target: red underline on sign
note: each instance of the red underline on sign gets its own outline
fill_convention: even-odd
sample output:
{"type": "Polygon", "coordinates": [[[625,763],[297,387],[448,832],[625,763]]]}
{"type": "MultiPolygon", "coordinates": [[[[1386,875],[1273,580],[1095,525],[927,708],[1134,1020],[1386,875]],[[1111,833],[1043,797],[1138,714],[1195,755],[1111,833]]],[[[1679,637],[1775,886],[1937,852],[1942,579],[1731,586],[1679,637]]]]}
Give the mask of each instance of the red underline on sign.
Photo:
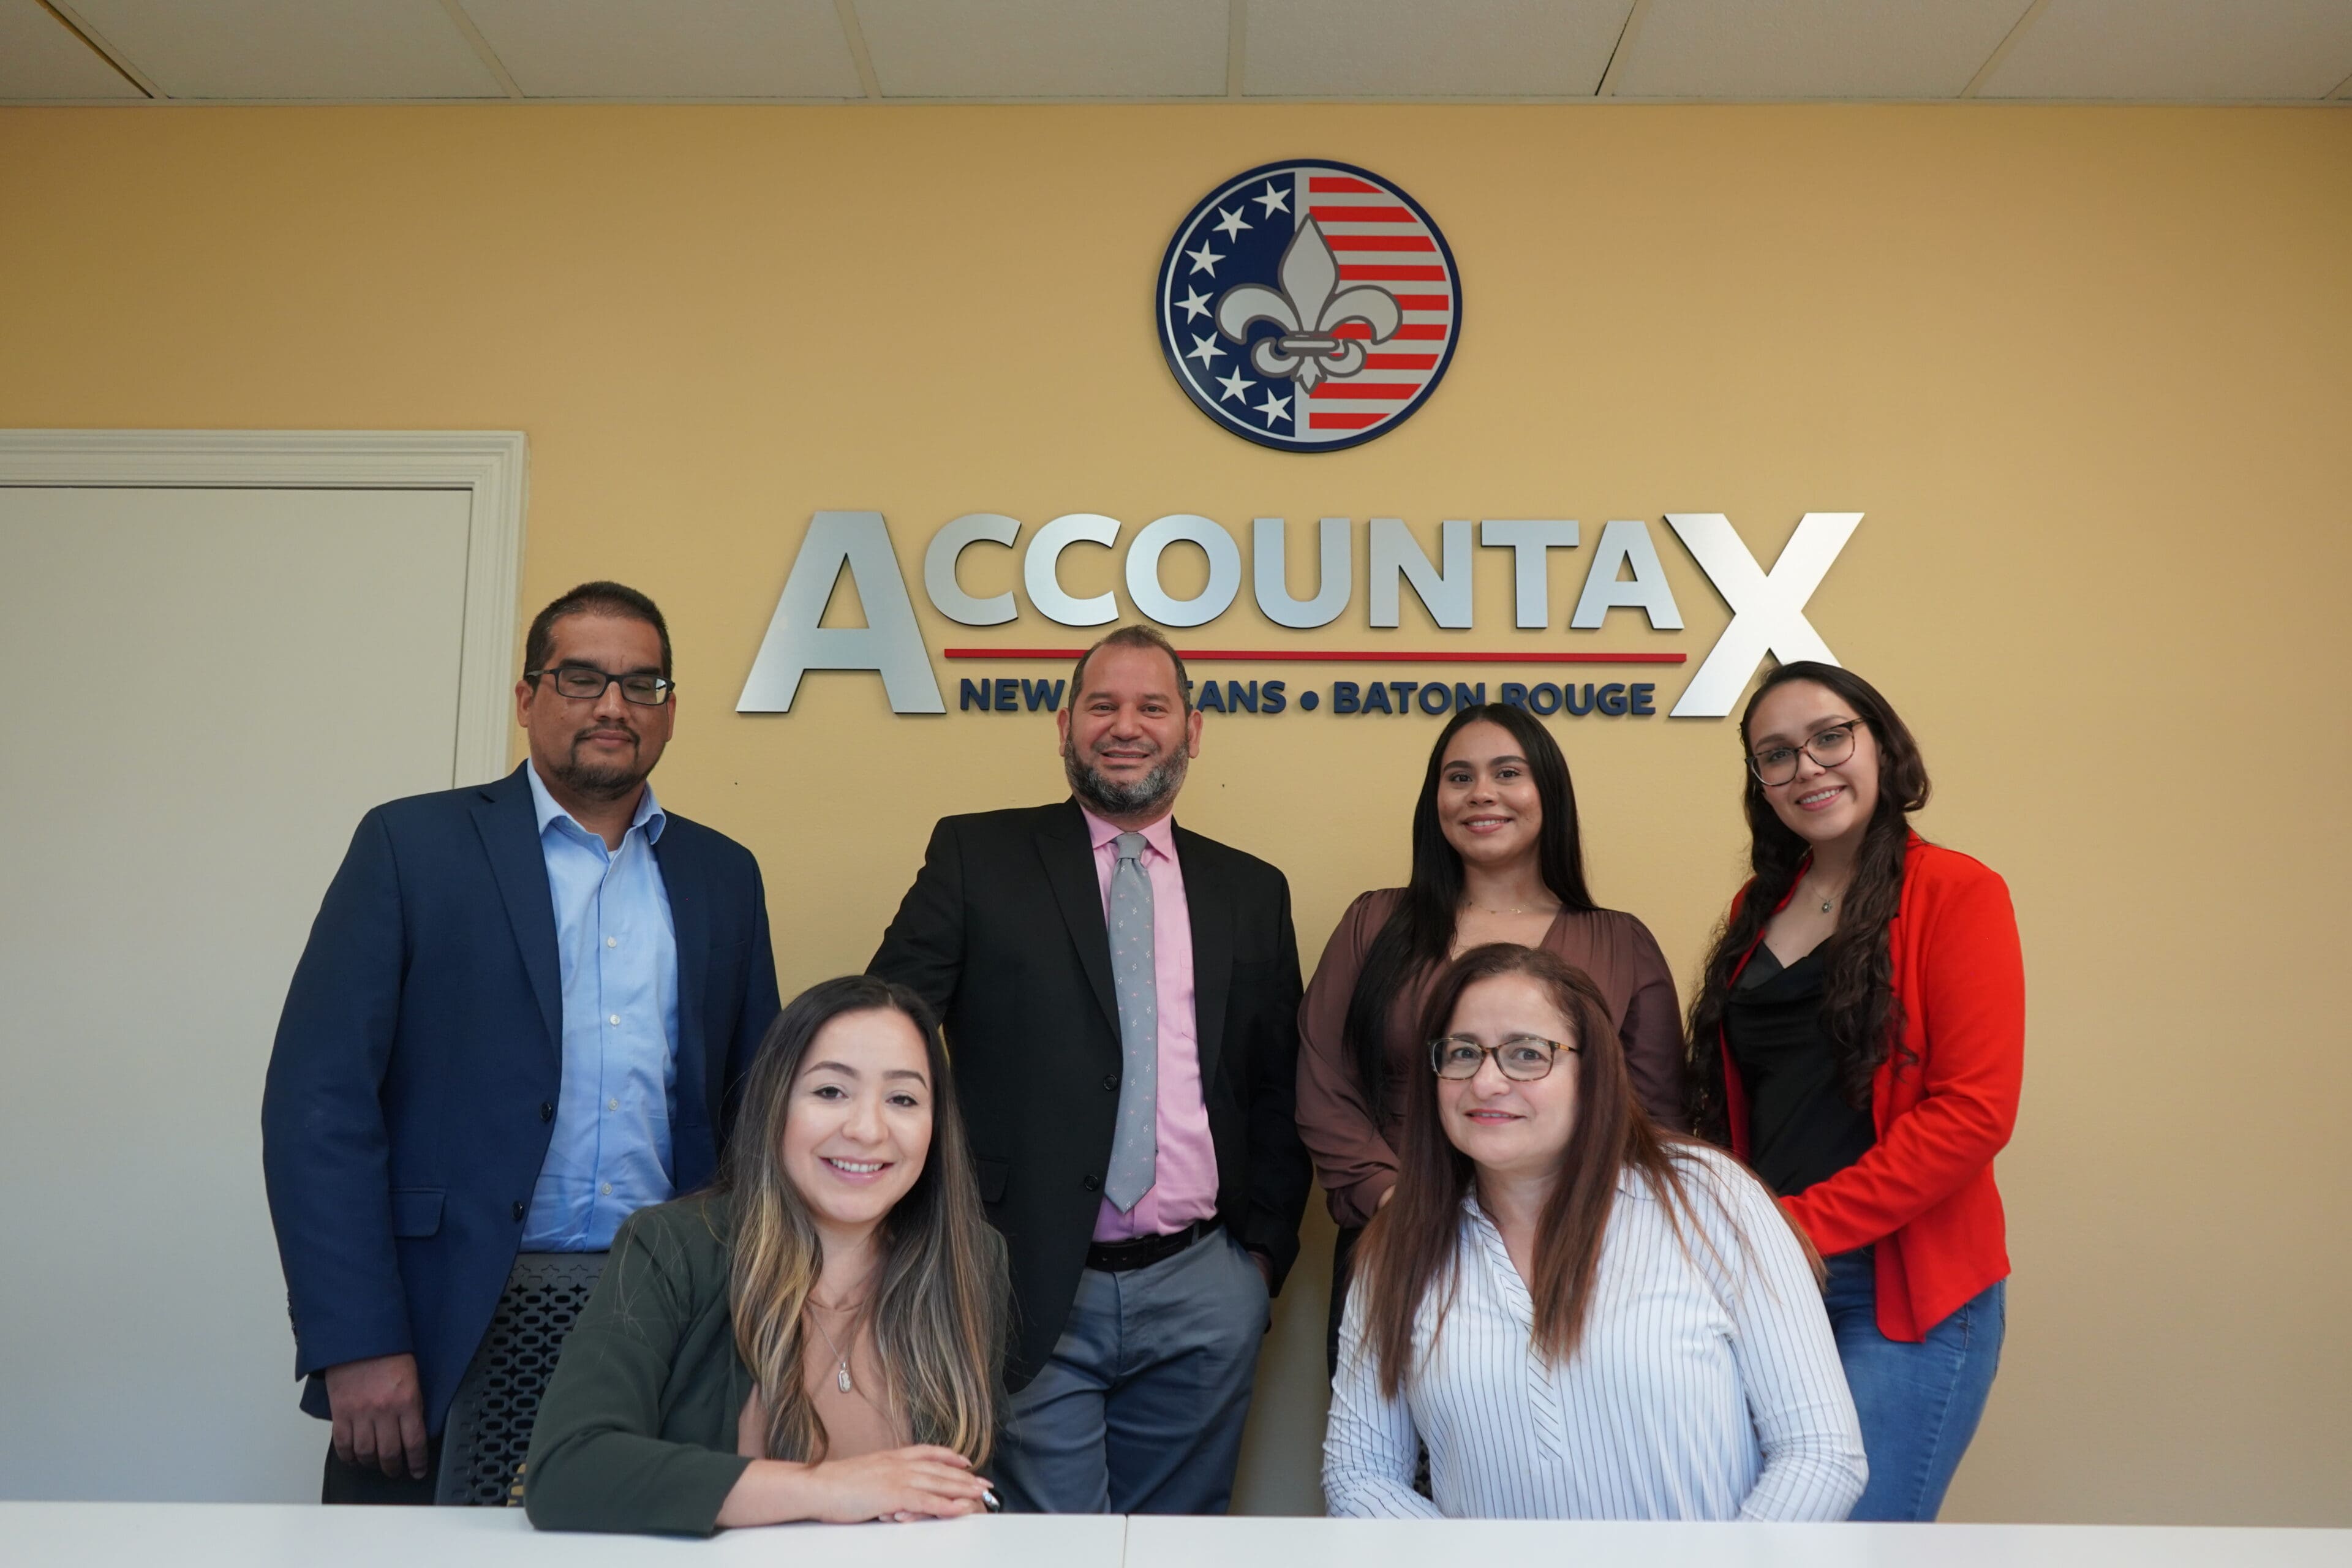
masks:
{"type": "MultiPolygon", "coordinates": [[[[1584,653],[1564,652],[1520,654],[1496,652],[1426,651],[1414,652],[1301,651],[1181,649],[1181,658],[1194,662],[1234,661],[1393,664],[1411,663],[1637,665],[1685,663],[1688,656],[1684,653],[1584,653]]],[[[995,648],[951,647],[941,650],[948,659],[1074,660],[1087,650],[1080,648],[995,648]]]]}

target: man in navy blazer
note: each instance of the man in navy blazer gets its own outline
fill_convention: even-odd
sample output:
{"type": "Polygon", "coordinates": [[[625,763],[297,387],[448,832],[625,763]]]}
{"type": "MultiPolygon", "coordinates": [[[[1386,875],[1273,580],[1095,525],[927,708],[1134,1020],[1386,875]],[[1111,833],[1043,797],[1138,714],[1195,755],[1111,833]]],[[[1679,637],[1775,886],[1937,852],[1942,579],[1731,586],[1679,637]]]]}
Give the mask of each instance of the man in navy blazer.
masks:
{"type": "Polygon", "coordinates": [[[752,855],[716,831],[661,811],[646,782],[675,724],[669,636],[652,601],[615,583],[578,586],[533,620],[516,700],[530,759],[499,783],[394,801],[367,813],[327,894],[291,984],[268,1068],[262,1114],[265,1176],[285,1273],[305,1410],[334,1423],[324,1490],[327,1501],[431,1501],[439,1435],[457,1384],[483,1339],[520,1252],[600,1252],[632,1209],[703,1185],[714,1175],[736,1089],[780,1003],[761,879],[752,855]]]}

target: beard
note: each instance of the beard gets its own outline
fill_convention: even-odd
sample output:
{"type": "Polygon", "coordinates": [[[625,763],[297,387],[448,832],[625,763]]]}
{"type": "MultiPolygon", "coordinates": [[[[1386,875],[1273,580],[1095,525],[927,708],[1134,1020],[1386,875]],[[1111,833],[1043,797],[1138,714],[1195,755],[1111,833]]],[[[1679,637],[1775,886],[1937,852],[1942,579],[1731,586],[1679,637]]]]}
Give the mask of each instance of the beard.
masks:
{"type": "Polygon", "coordinates": [[[1190,758],[1181,750],[1130,784],[1112,781],[1066,744],[1063,752],[1066,779],[1075,794],[1098,815],[1108,817],[1132,816],[1153,812],[1171,802],[1186,778],[1190,758]]]}
{"type": "Polygon", "coordinates": [[[581,746],[593,731],[583,731],[577,737],[564,762],[554,770],[557,779],[574,794],[590,800],[610,802],[627,797],[642,784],[649,770],[636,764],[642,751],[642,740],[631,731],[632,751],[627,762],[591,763],[582,760],[581,746]]]}

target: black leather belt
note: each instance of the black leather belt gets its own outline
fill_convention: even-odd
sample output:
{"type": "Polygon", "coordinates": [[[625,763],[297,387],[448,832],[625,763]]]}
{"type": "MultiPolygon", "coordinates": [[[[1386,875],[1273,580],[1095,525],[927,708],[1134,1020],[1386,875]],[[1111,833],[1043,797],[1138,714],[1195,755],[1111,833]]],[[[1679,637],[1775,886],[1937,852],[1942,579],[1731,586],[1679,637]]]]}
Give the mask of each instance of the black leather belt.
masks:
{"type": "Polygon", "coordinates": [[[1087,1251],[1086,1268],[1117,1273],[1146,1267],[1178,1254],[1218,1229],[1222,1221],[1213,1216],[1198,1221],[1177,1232],[1146,1237],[1122,1242],[1092,1244],[1087,1251]]]}

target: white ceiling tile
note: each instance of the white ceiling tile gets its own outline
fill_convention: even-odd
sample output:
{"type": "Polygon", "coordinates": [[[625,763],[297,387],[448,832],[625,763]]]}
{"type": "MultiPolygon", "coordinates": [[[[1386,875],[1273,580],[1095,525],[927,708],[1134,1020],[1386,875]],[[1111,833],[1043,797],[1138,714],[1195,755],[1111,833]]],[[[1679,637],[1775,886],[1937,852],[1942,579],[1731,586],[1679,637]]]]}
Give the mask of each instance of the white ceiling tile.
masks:
{"type": "Polygon", "coordinates": [[[331,100],[504,98],[504,89],[436,0],[73,0],[74,10],[145,77],[173,99],[331,100]]]}
{"type": "Polygon", "coordinates": [[[1612,83],[1612,96],[1719,99],[1843,99],[1957,97],[2024,14],[2029,0],[1654,0],[1612,83]]]}
{"type": "Polygon", "coordinates": [[[1589,96],[1598,88],[1633,0],[1248,0],[1243,90],[1250,96],[1589,96]]]}
{"type": "Polygon", "coordinates": [[[898,97],[1163,97],[1222,95],[1225,89],[1228,7],[1225,0],[856,0],[856,12],[882,93],[898,97]]]}
{"type": "Polygon", "coordinates": [[[2053,0],[2033,21],[1979,90],[1990,98],[2201,100],[2321,99],[2352,72],[2352,4],[2343,0],[2053,0]]]}
{"type": "Polygon", "coordinates": [[[521,90],[530,97],[667,99],[857,98],[865,96],[833,0],[460,0],[464,9],[521,90]]]}
{"type": "Polygon", "coordinates": [[[144,100],[144,95],[35,0],[0,0],[0,101],[82,100],[104,99],[144,100]]]}

